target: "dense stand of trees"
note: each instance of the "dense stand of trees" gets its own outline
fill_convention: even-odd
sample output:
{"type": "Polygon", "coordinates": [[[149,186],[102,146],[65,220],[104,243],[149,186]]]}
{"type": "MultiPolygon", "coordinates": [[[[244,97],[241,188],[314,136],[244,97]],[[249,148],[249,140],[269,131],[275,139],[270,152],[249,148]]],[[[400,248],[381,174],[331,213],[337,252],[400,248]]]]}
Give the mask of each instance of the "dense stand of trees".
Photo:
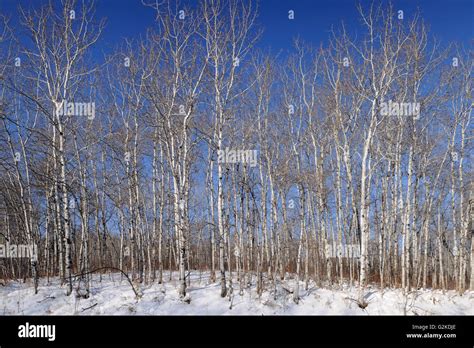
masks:
{"type": "Polygon", "coordinates": [[[213,281],[220,280],[222,298],[256,283],[258,292],[275,289],[279,281],[295,277],[294,300],[299,301],[299,280],[307,287],[312,279],[319,287],[346,282],[363,287],[372,282],[381,287],[467,289],[472,278],[471,226],[472,199],[472,53],[455,44],[443,48],[431,37],[418,14],[399,13],[397,8],[373,6],[359,8],[360,26],[357,37],[349,34],[344,26],[332,32],[328,45],[317,49],[297,39],[287,55],[275,55],[256,46],[261,35],[255,2],[236,0],[202,0],[192,9],[172,1],[143,3],[156,13],[156,22],[143,39],[127,41],[114,52],[99,59],[103,21],[94,17],[93,2],[65,0],[49,2],[38,8],[17,10],[22,29],[13,30],[5,13],[0,16],[0,239],[11,244],[36,243],[39,254],[38,259],[0,258],[0,275],[4,278],[34,278],[36,291],[39,277],[59,276],[68,291],[89,297],[91,271],[100,273],[112,268],[124,270],[134,282],[165,282],[173,270],[179,272],[179,294],[185,299],[191,270],[209,270],[213,281]],[[388,102],[415,104],[411,114],[384,112],[388,102]],[[329,251],[354,244],[360,252],[334,255],[329,251]],[[58,112],[72,103],[72,112],[58,112]]]}

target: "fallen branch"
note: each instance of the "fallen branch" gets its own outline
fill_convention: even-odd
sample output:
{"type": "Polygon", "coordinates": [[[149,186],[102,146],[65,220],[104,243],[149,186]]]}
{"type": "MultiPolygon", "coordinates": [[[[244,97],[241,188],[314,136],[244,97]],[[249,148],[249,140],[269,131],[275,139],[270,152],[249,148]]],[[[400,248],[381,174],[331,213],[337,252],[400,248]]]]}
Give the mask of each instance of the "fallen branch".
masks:
{"type": "Polygon", "coordinates": [[[53,296],[48,296],[43,299],[39,301],[36,302],[39,303],[40,303],[48,299],[55,299],[55,297],[53,296]]]}
{"type": "Polygon", "coordinates": [[[287,288],[283,283],[279,284],[281,285],[282,289],[286,291],[290,294],[291,294],[295,291],[293,289],[287,288]]]}
{"type": "Polygon", "coordinates": [[[82,313],[83,312],[96,306],[97,306],[98,303],[93,304],[92,306],[85,308],[82,309],[82,313]]]}
{"type": "Polygon", "coordinates": [[[95,273],[95,272],[107,269],[118,271],[125,276],[135,294],[136,298],[141,298],[141,296],[135,288],[133,284],[133,283],[129,277],[124,271],[120,269],[115,267],[105,266],[106,267],[101,267],[84,273],[80,273],[72,276],[75,278],[80,277],[85,275],[95,273]]]}
{"type": "Polygon", "coordinates": [[[364,298],[361,302],[360,300],[348,297],[346,297],[344,298],[350,300],[354,302],[358,305],[358,307],[364,310],[368,306],[369,302],[365,301],[365,299],[364,298]]]}

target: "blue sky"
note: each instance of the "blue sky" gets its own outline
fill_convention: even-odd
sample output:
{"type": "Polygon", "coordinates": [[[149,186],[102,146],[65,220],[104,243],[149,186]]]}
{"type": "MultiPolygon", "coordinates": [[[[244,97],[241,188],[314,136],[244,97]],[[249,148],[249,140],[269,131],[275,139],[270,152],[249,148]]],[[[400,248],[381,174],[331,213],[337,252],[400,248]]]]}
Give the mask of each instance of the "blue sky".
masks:
{"type": "MultiPolygon", "coordinates": [[[[259,46],[270,47],[275,50],[287,50],[291,45],[294,37],[299,36],[306,41],[311,42],[316,46],[321,42],[326,43],[331,26],[337,27],[343,21],[351,28],[357,27],[359,18],[356,8],[357,1],[353,0],[259,0],[259,21],[264,30],[259,46]],[[290,9],[295,11],[295,20],[289,20],[287,14],[290,9]]],[[[433,35],[445,42],[455,41],[468,43],[473,38],[474,18],[474,0],[399,0],[393,2],[396,9],[403,9],[407,17],[419,7],[423,17],[429,25],[433,35]]],[[[104,36],[109,42],[115,41],[121,37],[134,36],[145,32],[147,26],[153,25],[154,17],[154,11],[142,5],[140,0],[97,0],[97,14],[108,18],[108,29],[104,36]]],[[[367,0],[361,3],[367,7],[371,2],[367,0]]],[[[198,0],[187,0],[189,4],[197,3],[198,0]]]]}
{"type": "MultiPolygon", "coordinates": [[[[349,29],[357,30],[359,18],[356,8],[357,0],[260,0],[259,22],[264,30],[259,46],[265,48],[271,47],[274,52],[289,50],[294,37],[298,36],[316,46],[327,41],[331,27],[337,28],[343,20],[349,29]],[[287,14],[290,9],[295,11],[295,20],[289,20],[287,14]]],[[[422,16],[431,29],[431,34],[446,44],[453,41],[462,42],[467,47],[472,44],[474,23],[474,0],[393,0],[394,8],[404,10],[406,16],[420,8],[422,16]]],[[[124,37],[135,38],[146,32],[146,28],[152,26],[154,21],[154,11],[150,8],[143,6],[140,0],[96,0],[97,18],[107,17],[107,26],[101,40],[101,44],[99,49],[107,51],[120,43],[124,37]]],[[[0,12],[10,15],[12,23],[16,23],[16,7],[20,3],[26,7],[30,4],[35,7],[45,1],[39,0],[0,0],[0,12]]],[[[199,0],[185,0],[184,3],[191,5],[196,4],[199,0]]],[[[371,1],[367,0],[361,0],[363,6],[368,6],[371,1]]],[[[386,3],[389,1],[381,0],[386,3]]]]}

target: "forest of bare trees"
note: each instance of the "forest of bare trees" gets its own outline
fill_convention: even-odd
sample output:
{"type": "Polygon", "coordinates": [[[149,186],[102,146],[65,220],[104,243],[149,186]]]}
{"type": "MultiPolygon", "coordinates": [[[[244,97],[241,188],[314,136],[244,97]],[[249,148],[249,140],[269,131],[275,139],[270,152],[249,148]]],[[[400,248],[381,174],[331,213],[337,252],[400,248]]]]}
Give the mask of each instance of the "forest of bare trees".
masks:
{"type": "Polygon", "coordinates": [[[18,244],[37,245],[37,258],[0,258],[1,279],[33,279],[36,292],[39,278],[60,277],[67,293],[88,297],[91,290],[90,275],[121,271],[134,283],[167,282],[173,270],[179,274],[178,294],[186,300],[191,271],[209,271],[212,281],[219,282],[221,297],[239,293],[254,282],[258,292],[271,291],[283,279],[296,279],[292,300],[299,302],[299,287],[314,281],[320,288],[348,283],[363,290],[368,283],[382,287],[455,289],[461,293],[474,286],[474,250],[472,244],[474,206],[472,108],[472,51],[457,44],[441,45],[430,33],[419,14],[377,4],[360,6],[358,36],[336,23],[326,44],[316,48],[296,38],[288,54],[276,54],[258,44],[264,29],[258,21],[258,2],[242,0],[201,0],[191,8],[174,1],[142,1],[157,18],[142,38],[131,38],[105,56],[96,54],[106,22],[95,16],[92,1],[48,1],[38,8],[18,7],[17,14],[0,13],[0,240],[4,246],[18,244]],[[10,16],[17,16],[22,28],[13,28],[10,16]]]}

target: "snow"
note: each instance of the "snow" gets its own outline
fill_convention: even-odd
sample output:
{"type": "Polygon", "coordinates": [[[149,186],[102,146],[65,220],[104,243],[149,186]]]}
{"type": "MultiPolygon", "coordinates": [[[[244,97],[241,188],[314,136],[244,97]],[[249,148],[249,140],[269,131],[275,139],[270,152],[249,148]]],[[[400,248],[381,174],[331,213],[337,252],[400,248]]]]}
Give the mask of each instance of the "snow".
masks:
{"type": "Polygon", "coordinates": [[[295,281],[290,279],[278,284],[276,294],[267,288],[259,298],[256,290],[254,276],[252,280],[252,287],[245,288],[241,296],[234,273],[232,309],[228,298],[221,298],[219,281],[213,283],[209,282],[209,272],[192,271],[190,275],[191,283],[187,290],[191,301],[186,303],[179,299],[177,291],[177,272],[173,274],[173,279],[169,282],[169,271],[164,274],[165,284],[154,283],[149,285],[137,284],[142,296],[137,300],[129,282],[118,273],[104,274],[100,283],[98,274],[93,276],[91,287],[91,295],[87,300],[73,295],[67,297],[65,287],[60,287],[58,278],[51,278],[48,285],[45,279],[41,279],[38,294],[34,294],[31,282],[23,283],[12,281],[0,287],[0,315],[191,315],[405,315],[474,315],[474,292],[468,291],[461,295],[454,291],[433,290],[429,289],[413,291],[405,297],[400,289],[386,289],[382,291],[375,287],[368,287],[365,293],[365,298],[369,305],[362,310],[355,301],[358,295],[358,287],[341,286],[335,285],[330,288],[318,288],[312,282],[306,291],[302,281],[300,285],[300,304],[293,303],[291,292],[295,281]]]}

